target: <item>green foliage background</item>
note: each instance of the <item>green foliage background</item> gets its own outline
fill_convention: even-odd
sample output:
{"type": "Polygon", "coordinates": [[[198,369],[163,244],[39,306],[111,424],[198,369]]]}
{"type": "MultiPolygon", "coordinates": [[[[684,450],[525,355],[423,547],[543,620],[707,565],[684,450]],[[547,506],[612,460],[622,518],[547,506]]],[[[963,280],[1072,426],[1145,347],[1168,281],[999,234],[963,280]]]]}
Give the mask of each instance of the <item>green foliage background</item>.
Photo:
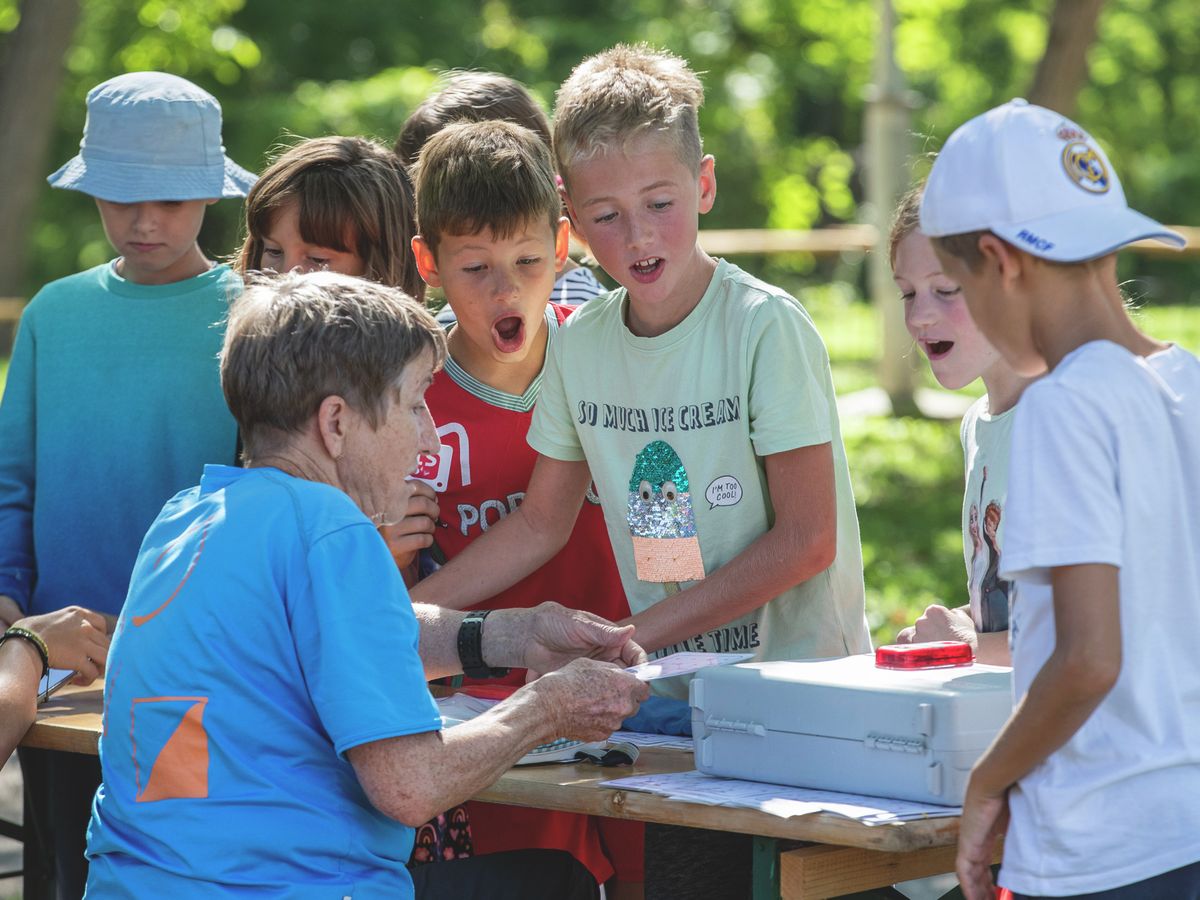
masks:
{"type": "MultiPolygon", "coordinates": [[[[706,226],[804,228],[855,220],[860,215],[862,122],[877,25],[875,0],[605,0],[565,5],[555,0],[374,0],[82,0],[83,18],[66,61],[68,75],[59,99],[56,134],[47,173],[76,152],[88,87],[123,71],[161,68],[192,79],[213,92],[225,106],[225,141],[232,156],[248,168],[261,168],[271,147],[290,134],[364,133],[389,141],[441,71],[456,67],[494,69],[523,80],[550,107],[556,86],[582,57],[619,41],[646,40],[684,54],[704,75],[709,98],[701,120],[707,146],[717,157],[721,193],[706,226]]],[[[1108,0],[1090,58],[1091,81],[1080,97],[1080,119],[1105,143],[1139,208],[1173,223],[1193,221],[1200,182],[1200,23],[1193,0],[1108,0]]],[[[1045,45],[1051,0],[895,0],[897,61],[923,103],[914,114],[913,152],[931,151],[962,120],[1025,90],[1045,45]]],[[[27,280],[29,292],[48,280],[107,259],[110,252],[87,198],[45,188],[39,201],[27,280]]],[[[1192,271],[1172,262],[1142,262],[1140,292],[1182,300],[1193,298],[1192,271]]],[[[237,240],[238,205],[226,201],[212,210],[203,238],[210,254],[228,254],[237,240]]],[[[858,265],[798,257],[772,261],[772,267],[823,280],[861,280],[858,265]]],[[[19,21],[19,0],[0,0],[0,43],[19,21]]]]}
{"type": "MultiPolygon", "coordinates": [[[[861,126],[877,28],[875,0],[593,0],[585,5],[543,0],[341,0],[82,0],[83,18],[70,51],[47,174],[77,151],[88,88],[126,70],[161,69],[188,77],[213,92],[224,104],[226,148],[241,165],[258,170],[281,140],[332,133],[369,134],[391,143],[405,117],[447,68],[478,68],[504,72],[527,83],[549,109],[556,87],[582,57],[620,41],[648,41],[685,55],[704,76],[709,99],[701,117],[707,148],[717,156],[720,194],[705,227],[809,228],[862,219],[861,126]]],[[[1194,0],[1108,0],[1089,59],[1090,81],[1081,94],[1078,118],[1105,144],[1134,203],[1167,223],[1200,223],[1200,24],[1194,0]]],[[[871,621],[876,640],[887,640],[930,602],[961,603],[965,577],[958,524],[963,480],[956,422],[863,418],[843,423],[860,516],[871,621]]],[[[1026,90],[1045,45],[1051,0],[895,0],[897,62],[922,102],[914,111],[912,151],[916,157],[934,150],[959,122],[1026,90]]],[[[801,295],[829,344],[839,392],[872,386],[879,331],[873,310],[861,301],[864,275],[861,257],[819,260],[800,255],[738,261],[801,295]]],[[[47,281],[111,258],[89,198],[43,186],[32,231],[26,293],[47,281]]],[[[1197,302],[1196,265],[1129,255],[1121,263],[1130,295],[1145,304],[1148,331],[1200,351],[1200,310],[1161,304],[1197,302]]],[[[210,209],[201,241],[211,256],[228,255],[237,244],[240,207],[228,200],[210,209]]],[[[19,20],[19,0],[0,0],[0,48],[19,20]]]]}

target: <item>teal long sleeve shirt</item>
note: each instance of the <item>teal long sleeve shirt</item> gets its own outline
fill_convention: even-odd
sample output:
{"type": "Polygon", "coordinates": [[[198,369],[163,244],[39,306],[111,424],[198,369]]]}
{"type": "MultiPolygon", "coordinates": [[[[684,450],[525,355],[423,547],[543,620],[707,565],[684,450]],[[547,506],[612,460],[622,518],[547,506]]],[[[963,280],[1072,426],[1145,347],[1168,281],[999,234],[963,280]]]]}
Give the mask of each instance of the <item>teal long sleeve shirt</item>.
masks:
{"type": "Polygon", "coordinates": [[[237,429],[219,387],[218,357],[228,302],[240,289],[240,280],[226,265],[174,284],[147,286],[125,281],[109,263],[46,285],[30,302],[21,321],[0,406],[0,594],[11,596],[30,615],[76,604],[116,616],[125,600],[131,570],[145,532],[167,500],[199,479],[204,463],[233,463],[237,429]]]}

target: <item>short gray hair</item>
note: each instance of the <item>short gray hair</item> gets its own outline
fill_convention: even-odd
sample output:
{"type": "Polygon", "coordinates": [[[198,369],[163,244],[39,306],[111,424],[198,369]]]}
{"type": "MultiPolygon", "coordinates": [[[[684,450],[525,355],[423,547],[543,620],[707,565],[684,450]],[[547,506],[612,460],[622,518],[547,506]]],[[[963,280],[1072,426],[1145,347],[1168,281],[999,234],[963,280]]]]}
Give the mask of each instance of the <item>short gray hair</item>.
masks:
{"type": "Polygon", "coordinates": [[[325,271],[250,279],[244,294],[231,305],[221,357],[220,374],[225,399],[240,428],[246,461],[301,430],[328,396],[339,395],[376,427],[387,406],[388,392],[410,362],[429,350],[437,367],[445,360],[445,337],[434,319],[422,306],[399,289],[358,278],[325,271]]]}

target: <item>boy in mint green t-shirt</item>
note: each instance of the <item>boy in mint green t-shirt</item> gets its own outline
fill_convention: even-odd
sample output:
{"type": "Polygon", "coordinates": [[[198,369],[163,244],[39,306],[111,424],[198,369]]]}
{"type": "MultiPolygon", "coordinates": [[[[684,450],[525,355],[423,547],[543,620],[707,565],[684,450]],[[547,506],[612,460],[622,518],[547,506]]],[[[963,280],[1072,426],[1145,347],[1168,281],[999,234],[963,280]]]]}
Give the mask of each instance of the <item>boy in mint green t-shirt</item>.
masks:
{"type": "MultiPolygon", "coordinates": [[[[554,147],[572,219],[599,262],[622,288],[585,306],[567,323],[550,353],[528,441],[541,454],[521,507],[414,592],[414,596],[484,599],[536,568],[561,547],[594,476],[640,642],[648,651],[750,651],[759,659],[830,657],[869,651],[859,535],[826,351],[807,314],[794,298],[703,252],[698,242],[698,216],[712,208],[716,187],[713,157],[702,155],[697,120],[703,87],[683,61],[663,52],[621,46],[584,61],[560,89],[554,121],[554,147]]],[[[686,697],[686,684],[656,682],[658,690],[686,697]]]]}

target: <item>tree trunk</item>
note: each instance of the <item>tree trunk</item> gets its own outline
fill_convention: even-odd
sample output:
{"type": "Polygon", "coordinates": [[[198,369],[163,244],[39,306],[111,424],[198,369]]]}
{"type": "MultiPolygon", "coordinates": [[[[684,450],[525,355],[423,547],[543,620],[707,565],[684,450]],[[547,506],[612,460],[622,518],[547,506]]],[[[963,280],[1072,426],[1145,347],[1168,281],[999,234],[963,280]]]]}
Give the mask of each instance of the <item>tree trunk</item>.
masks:
{"type": "Polygon", "coordinates": [[[881,350],[877,365],[879,383],[886,393],[893,416],[905,416],[919,413],[915,401],[915,373],[909,352],[913,344],[904,323],[901,304],[895,301],[896,292],[887,249],[887,235],[893,211],[911,178],[911,101],[902,75],[894,60],[894,36],[895,14],[891,0],[876,0],[879,21],[873,78],[864,121],[864,146],[866,161],[866,193],[877,235],[874,251],[868,257],[870,294],[881,323],[881,350]]]}
{"type": "Polygon", "coordinates": [[[1029,101],[1071,117],[1075,115],[1079,93],[1088,79],[1087,52],[1097,35],[1097,22],[1105,0],[1055,0],[1050,22],[1050,30],[1046,49],[1036,71],[1028,97],[1029,101]]]}
{"type": "Polygon", "coordinates": [[[28,0],[22,5],[19,26],[8,36],[0,64],[0,155],[4,171],[0,183],[0,297],[13,296],[20,291],[34,206],[46,175],[45,156],[54,128],[57,96],[64,72],[63,58],[69,48],[80,13],[80,0],[28,0]]]}

